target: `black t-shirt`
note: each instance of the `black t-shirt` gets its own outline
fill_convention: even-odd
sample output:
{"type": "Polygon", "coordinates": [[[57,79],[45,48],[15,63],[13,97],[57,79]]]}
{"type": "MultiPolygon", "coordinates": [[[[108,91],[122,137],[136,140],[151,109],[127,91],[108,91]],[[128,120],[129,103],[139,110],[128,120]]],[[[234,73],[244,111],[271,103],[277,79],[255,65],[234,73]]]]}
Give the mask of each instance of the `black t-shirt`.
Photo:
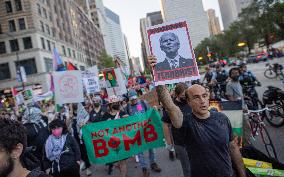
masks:
{"type": "Polygon", "coordinates": [[[192,176],[197,177],[207,177],[214,175],[214,177],[230,177],[233,175],[231,159],[229,149],[229,144],[233,139],[233,134],[231,124],[229,120],[225,114],[211,111],[209,118],[204,120],[198,118],[192,114],[188,122],[188,127],[186,133],[186,148],[188,152],[191,164],[192,170],[192,176]]]}
{"type": "Polygon", "coordinates": [[[46,174],[42,172],[37,170],[34,170],[30,172],[26,177],[51,177],[51,176],[46,174]]]}
{"type": "MultiPolygon", "coordinates": [[[[182,127],[178,129],[173,126],[172,126],[171,130],[175,146],[176,145],[186,146],[185,145],[186,138],[185,135],[186,127],[187,123],[187,119],[190,119],[190,116],[192,111],[188,104],[186,103],[184,103],[174,100],[174,104],[179,107],[182,112],[184,116],[183,127],[182,125],[182,127]],[[187,116],[184,115],[189,115],[187,116]]],[[[162,117],[162,121],[164,122],[172,125],[170,118],[166,111],[164,111],[164,116],[162,117]]]]}
{"type": "MultiPolygon", "coordinates": [[[[102,121],[111,120],[115,119],[116,115],[111,115],[110,113],[106,112],[103,116],[102,121]]],[[[123,118],[123,116],[127,115],[124,111],[120,111],[119,114],[119,118],[123,118]]]]}
{"type": "Polygon", "coordinates": [[[90,117],[89,121],[93,123],[94,122],[99,122],[103,120],[104,119],[102,119],[105,113],[102,109],[102,108],[98,111],[100,112],[97,112],[93,109],[90,113],[90,117]]]}

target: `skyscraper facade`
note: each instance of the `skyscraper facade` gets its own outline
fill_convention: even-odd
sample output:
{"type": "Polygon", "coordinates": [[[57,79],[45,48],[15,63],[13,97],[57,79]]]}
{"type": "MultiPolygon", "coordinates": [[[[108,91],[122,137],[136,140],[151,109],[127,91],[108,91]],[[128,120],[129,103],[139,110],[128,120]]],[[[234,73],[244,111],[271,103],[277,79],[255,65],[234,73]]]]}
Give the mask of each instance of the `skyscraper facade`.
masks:
{"type": "Polygon", "coordinates": [[[233,22],[238,19],[238,14],[241,13],[242,9],[248,7],[252,1],[253,0],[219,0],[219,4],[222,17],[223,24],[224,26],[224,30],[227,30],[231,24],[233,22]]]}
{"type": "Polygon", "coordinates": [[[148,40],[146,28],[152,26],[157,25],[163,23],[163,19],[162,16],[161,11],[157,11],[155,12],[147,13],[145,18],[140,19],[140,27],[141,41],[142,39],[141,46],[142,59],[143,63],[142,70],[143,70],[148,67],[147,56],[151,55],[150,54],[150,51],[148,43],[150,42],[148,40]]]}
{"type": "Polygon", "coordinates": [[[221,29],[219,21],[219,18],[217,17],[216,16],[215,10],[213,9],[208,9],[207,11],[209,26],[210,35],[212,36],[217,35],[221,33],[221,29]]]}
{"type": "Polygon", "coordinates": [[[30,0],[6,0],[0,2],[0,86],[0,90],[10,87],[17,87],[21,84],[16,81],[16,71],[18,66],[24,66],[27,76],[27,86],[38,84],[42,85],[43,91],[49,90],[50,79],[49,72],[53,70],[53,49],[56,48],[61,56],[64,63],[71,62],[80,69],[83,70],[88,67],[99,63],[99,56],[104,47],[103,39],[102,35],[94,23],[89,19],[87,15],[78,3],[73,0],[62,0],[58,1],[52,0],[44,0],[40,1],[30,0]]]}
{"type": "Polygon", "coordinates": [[[203,8],[203,5],[201,0],[161,0],[161,6],[163,18],[165,22],[182,18],[186,19],[189,25],[189,29],[191,37],[193,47],[195,47],[205,38],[210,36],[208,24],[208,19],[206,13],[203,8]]]}

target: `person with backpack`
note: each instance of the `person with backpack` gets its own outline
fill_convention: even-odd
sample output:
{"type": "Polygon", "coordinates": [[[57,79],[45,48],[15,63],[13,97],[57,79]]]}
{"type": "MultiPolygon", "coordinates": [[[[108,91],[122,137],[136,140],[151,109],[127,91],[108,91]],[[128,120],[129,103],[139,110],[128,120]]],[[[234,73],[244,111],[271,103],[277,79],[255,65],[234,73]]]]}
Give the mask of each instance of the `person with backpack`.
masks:
{"type": "Polygon", "coordinates": [[[67,128],[63,121],[59,119],[55,119],[49,124],[49,128],[51,131],[51,135],[49,135],[44,147],[44,169],[54,177],[80,177],[80,171],[79,167],[80,163],[81,155],[79,146],[74,137],[68,134],[67,128]]]}
{"type": "MultiPolygon", "coordinates": [[[[128,103],[126,110],[127,110],[127,114],[131,116],[137,114],[144,113],[151,107],[144,101],[139,99],[135,90],[130,90],[129,93],[129,97],[130,103],[128,103]]],[[[148,164],[144,157],[144,155],[143,153],[139,153],[138,156],[140,165],[142,169],[143,175],[143,177],[147,177],[151,174],[150,173],[148,169],[148,164]]],[[[161,172],[161,168],[159,166],[156,162],[155,154],[154,149],[150,149],[149,152],[149,156],[151,165],[151,169],[157,172],[161,172]]]]}
{"type": "Polygon", "coordinates": [[[37,170],[27,170],[25,162],[24,164],[25,158],[25,153],[27,145],[27,134],[26,129],[20,122],[9,119],[3,118],[5,119],[0,119],[0,172],[0,176],[7,177],[5,176],[14,177],[52,177],[42,172],[37,170]]]}
{"type": "Polygon", "coordinates": [[[31,169],[38,168],[42,169],[42,165],[43,165],[41,161],[42,157],[43,146],[49,135],[49,129],[48,131],[47,121],[48,123],[47,117],[43,116],[41,110],[34,105],[30,104],[25,111],[22,117],[22,122],[27,131],[27,151],[30,155],[30,158],[34,158],[33,159],[28,166],[28,169],[33,170],[31,169]],[[34,162],[33,164],[31,163],[34,162]]]}

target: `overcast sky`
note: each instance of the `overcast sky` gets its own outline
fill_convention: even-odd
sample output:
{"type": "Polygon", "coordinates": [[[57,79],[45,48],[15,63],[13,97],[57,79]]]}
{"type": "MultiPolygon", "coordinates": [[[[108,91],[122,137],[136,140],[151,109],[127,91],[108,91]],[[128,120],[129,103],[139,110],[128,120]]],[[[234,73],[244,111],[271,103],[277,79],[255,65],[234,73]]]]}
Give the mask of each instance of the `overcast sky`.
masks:
{"type": "MultiPolygon", "coordinates": [[[[130,55],[133,56],[141,58],[141,48],[140,43],[141,45],[140,25],[139,23],[141,18],[142,18],[146,17],[146,13],[147,13],[160,10],[160,0],[104,0],[104,5],[113,11],[120,16],[120,20],[123,33],[125,34],[128,40],[130,51],[130,55]]],[[[222,27],[222,22],[219,7],[218,0],[202,0],[203,2],[204,10],[211,8],[216,10],[216,13],[219,18],[222,27]]]]}

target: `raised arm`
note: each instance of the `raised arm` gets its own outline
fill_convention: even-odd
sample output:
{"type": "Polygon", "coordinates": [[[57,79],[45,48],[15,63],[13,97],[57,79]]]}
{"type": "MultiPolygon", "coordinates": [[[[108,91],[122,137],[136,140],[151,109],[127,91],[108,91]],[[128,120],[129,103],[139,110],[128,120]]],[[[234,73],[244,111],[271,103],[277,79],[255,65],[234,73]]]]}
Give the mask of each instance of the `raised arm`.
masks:
{"type": "MultiPolygon", "coordinates": [[[[160,100],[162,104],[165,109],[169,115],[169,116],[174,127],[179,128],[182,126],[183,120],[183,115],[180,109],[174,104],[169,92],[164,86],[157,86],[156,89],[158,96],[159,102],[160,100]]],[[[157,61],[155,56],[149,56],[148,59],[149,62],[152,67],[155,67],[157,61]]]]}

